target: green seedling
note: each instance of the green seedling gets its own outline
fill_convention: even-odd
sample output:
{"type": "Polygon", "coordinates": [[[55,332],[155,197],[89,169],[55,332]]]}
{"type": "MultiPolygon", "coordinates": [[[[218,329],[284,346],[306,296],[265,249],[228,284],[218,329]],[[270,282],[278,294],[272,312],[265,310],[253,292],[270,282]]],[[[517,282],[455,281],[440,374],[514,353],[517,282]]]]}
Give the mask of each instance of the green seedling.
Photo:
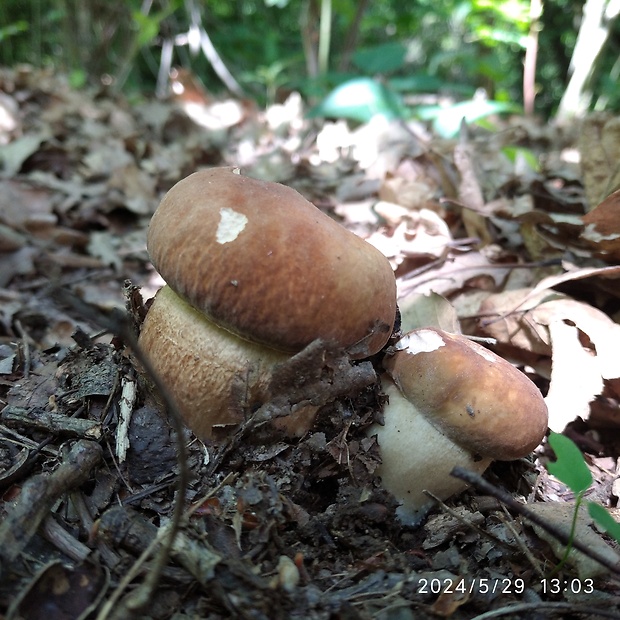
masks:
{"type": "Polygon", "coordinates": [[[582,453],[573,441],[565,436],[551,431],[548,441],[555,453],[557,461],[547,463],[548,471],[571,489],[576,496],[577,502],[581,499],[586,490],[590,487],[593,481],[591,473],[584,460],[582,453]]]}
{"type": "MultiPolygon", "coordinates": [[[[556,461],[547,463],[547,471],[571,489],[575,495],[575,507],[569,539],[564,556],[554,570],[553,574],[557,573],[565,563],[571,550],[577,521],[578,511],[583,502],[584,494],[591,485],[593,481],[591,473],[586,464],[582,453],[572,440],[560,434],[551,432],[548,439],[549,443],[556,455],[556,461]]],[[[601,529],[620,542],[620,523],[616,522],[607,510],[602,505],[589,501],[585,503],[592,518],[601,529]]]]}

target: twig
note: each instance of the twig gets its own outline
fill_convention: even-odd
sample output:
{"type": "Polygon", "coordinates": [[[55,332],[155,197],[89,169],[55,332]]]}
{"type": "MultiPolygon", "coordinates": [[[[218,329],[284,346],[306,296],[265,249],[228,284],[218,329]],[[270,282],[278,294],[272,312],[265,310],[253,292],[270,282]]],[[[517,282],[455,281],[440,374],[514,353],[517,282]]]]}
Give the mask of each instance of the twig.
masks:
{"type": "Polygon", "coordinates": [[[24,426],[35,430],[44,431],[56,435],[68,435],[74,437],[93,440],[100,440],[102,433],[101,423],[90,420],[70,417],[61,414],[57,414],[37,408],[28,409],[11,405],[7,405],[2,412],[2,420],[9,426],[24,426]]]}
{"type": "Polygon", "coordinates": [[[502,540],[491,533],[481,528],[464,517],[447,505],[432,493],[425,489],[424,493],[433,499],[439,506],[442,510],[482,536],[487,538],[494,543],[506,548],[512,552],[518,551],[514,546],[507,542],[502,540]]]}
{"type": "Polygon", "coordinates": [[[42,530],[43,536],[59,550],[67,556],[77,562],[82,562],[91,554],[91,549],[82,543],[73,536],[59,524],[55,517],[50,514],[47,516],[42,525],[42,530]]]}
{"type": "Polygon", "coordinates": [[[534,603],[523,603],[514,605],[510,605],[475,616],[470,620],[488,620],[508,615],[513,616],[517,613],[531,611],[564,611],[573,614],[587,615],[587,618],[592,618],[596,616],[618,620],[620,619],[620,614],[609,610],[582,605],[578,605],[568,602],[538,602],[534,603]]]}
{"type": "MultiPolygon", "coordinates": [[[[463,480],[481,492],[493,496],[513,511],[533,522],[551,535],[564,545],[569,543],[570,536],[544,519],[529,510],[522,504],[518,502],[508,493],[496,487],[477,474],[461,467],[456,467],[451,471],[451,475],[463,480]]],[[[616,574],[620,576],[620,562],[614,563],[591,548],[577,540],[572,540],[572,546],[616,574]]]]}
{"type": "Polygon", "coordinates": [[[90,470],[102,459],[102,449],[95,441],[79,440],[73,446],[59,467],[51,474],[40,474],[33,477],[24,484],[17,502],[9,512],[0,526],[0,557],[9,563],[15,560],[26,546],[45,518],[56,500],[64,494],[84,483],[90,475],[90,470]]]}
{"type": "Polygon", "coordinates": [[[140,587],[133,591],[128,599],[118,603],[127,584],[123,582],[118,586],[97,616],[97,620],[108,618],[114,606],[115,615],[131,617],[142,607],[146,606],[153,595],[171,551],[184,511],[186,489],[189,479],[186,448],[184,440],[184,425],[175,402],[153,368],[148,358],[139,347],[136,336],[128,318],[123,312],[115,310],[107,316],[66,290],[52,287],[51,293],[57,300],[73,308],[83,316],[92,319],[107,330],[119,337],[131,350],[142,367],[149,375],[153,383],[160,394],[168,410],[170,421],[176,436],[177,459],[179,470],[176,495],[173,510],[162,545],[151,570],[140,587]]]}
{"type": "MultiPolygon", "coordinates": [[[[540,565],[540,564],[522,539],[520,534],[508,519],[503,514],[498,514],[499,519],[512,535],[524,555],[528,560],[538,575],[542,578],[546,575],[545,574],[540,565]]],[[[507,511],[505,506],[501,507],[506,511],[506,516],[511,517],[507,511]]]]}

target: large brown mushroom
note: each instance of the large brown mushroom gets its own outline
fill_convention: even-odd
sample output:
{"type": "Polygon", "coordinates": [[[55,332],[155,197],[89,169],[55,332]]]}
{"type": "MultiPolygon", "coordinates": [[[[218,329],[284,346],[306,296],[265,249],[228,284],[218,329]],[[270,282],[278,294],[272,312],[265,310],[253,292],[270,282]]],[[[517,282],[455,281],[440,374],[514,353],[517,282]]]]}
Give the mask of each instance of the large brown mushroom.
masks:
{"type": "Polygon", "coordinates": [[[391,335],[396,313],[396,283],[388,260],[376,249],[335,222],[291,188],[245,177],[229,167],[200,171],[179,182],[165,196],[150,222],[146,245],[153,264],[168,284],[156,297],[141,330],[140,343],[175,398],[186,423],[202,438],[211,437],[213,424],[237,424],[244,412],[264,401],[272,367],[319,338],[347,349],[352,359],[360,359],[379,352],[391,335]]]}
{"type": "Polygon", "coordinates": [[[511,364],[479,344],[461,335],[450,334],[434,328],[421,328],[409,332],[396,344],[394,354],[386,356],[384,363],[387,373],[382,382],[390,400],[384,411],[384,425],[374,424],[368,431],[370,435],[377,435],[382,461],[378,471],[384,487],[392,493],[401,504],[398,513],[402,520],[410,522],[430,501],[424,490],[428,490],[443,500],[465,488],[463,482],[449,475],[452,468],[458,465],[481,473],[494,460],[513,460],[527,455],[540,443],[546,432],[548,415],[544,400],[538,388],[520,371],[511,364]]]}

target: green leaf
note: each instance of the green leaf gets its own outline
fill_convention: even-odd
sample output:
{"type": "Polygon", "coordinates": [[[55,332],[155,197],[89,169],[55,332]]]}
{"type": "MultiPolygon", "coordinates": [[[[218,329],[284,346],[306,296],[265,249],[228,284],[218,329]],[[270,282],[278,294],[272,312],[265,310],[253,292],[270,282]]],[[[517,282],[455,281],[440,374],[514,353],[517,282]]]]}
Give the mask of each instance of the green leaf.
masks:
{"type": "Polygon", "coordinates": [[[582,453],[573,441],[565,436],[551,431],[548,441],[555,453],[557,460],[547,464],[548,471],[571,489],[576,494],[582,493],[591,485],[593,481],[591,473],[584,460],[582,453]]]}
{"type": "Polygon", "coordinates": [[[620,523],[618,523],[604,507],[594,502],[588,502],[588,511],[593,520],[611,536],[620,542],[620,523]]]}
{"type": "Polygon", "coordinates": [[[520,159],[524,161],[528,165],[531,170],[538,172],[540,168],[539,162],[537,157],[533,151],[529,149],[521,147],[508,146],[501,149],[501,150],[512,163],[516,163],[520,159]]]}
{"type": "Polygon", "coordinates": [[[28,22],[21,20],[0,28],[0,42],[1,42],[8,38],[19,34],[28,30],[29,26],[28,22]]]}
{"type": "Polygon", "coordinates": [[[84,87],[87,82],[88,76],[85,70],[81,69],[76,69],[69,74],[69,82],[72,88],[76,89],[80,89],[84,87]]]}
{"type": "Polygon", "coordinates": [[[358,50],[353,57],[353,62],[358,69],[367,74],[383,74],[397,71],[403,67],[407,50],[406,46],[399,42],[389,42],[369,48],[358,50]]]}
{"type": "Polygon", "coordinates": [[[160,22],[151,16],[146,15],[139,11],[133,11],[133,19],[138,31],[136,45],[141,48],[149,44],[151,40],[155,38],[159,31],[160,22]]]}
{"type": "Polygon", "coordinates": [[[433,128],[438,135],[445,138],[452,138],[458,134],[463,120],[468,123],[473,123],[490,115],[500,113],[517,113],[521,112],[521,107],[513,103],[481,99],[473,99],[460,102],[448,107],[435,106],[426,108],[420,108],[416,109],[416,115],[423,120],[434,119],[433,128]]]}
{"type": "Polygon", "coordinates": [[[322,102],[308,113],[308,117],[317,117],[344,118],[367,123],[374,115],[381,115],[391,120],[404,117],[404,107],[399,97],[391,90],[382,83],[370,78],[355,78],[344,83],[335,88],[322,102]]]}
{"type": "Polygon", "coordinates": [[[168,17],[173,12],[174,8],[172,3],[168,8],[157,13],[146,14],[141,11],[133,11],[132,16],[137,29],[137,37],[136,44],[139,49],[145,47],[158,35],[162,21],[168,17]]]}

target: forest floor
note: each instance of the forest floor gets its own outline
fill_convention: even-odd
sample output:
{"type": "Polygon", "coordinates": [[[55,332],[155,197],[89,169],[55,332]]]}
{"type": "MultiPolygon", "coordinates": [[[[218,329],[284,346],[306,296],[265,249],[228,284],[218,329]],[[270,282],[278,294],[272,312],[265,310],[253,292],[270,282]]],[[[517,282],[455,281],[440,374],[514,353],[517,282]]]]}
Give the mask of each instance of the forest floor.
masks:
{"type": "MultiPolygon", "coordinates": [[[[620,146],[618,119],[601,115],[566,128],[522,118],[492,119],[495,128],[463,127],[457,139],[437,139],[421,124],[375,120],[353,128],[342,121],[308,120],[296,95],[263,111],[246,102],[217,102],[191,87],[174,100],[128,102],[105,91],[74,91],[59,75],[24,69],[0,71],[0,615],[8,619],[143,618],[353,619],[494,618],[620,618],[620,546],[580,514],[576,536],[590,553],[575,552],[556,572],[563,552],[553,537],[498,498],[497,490],[508,492],[514,502],[537,512],[552,531],[567,530],[574,512],[574,494],[544,467],[553,454],[546,443],[521,461],[494,464],[484,473],[491,490],[471,489],[435,507],[416,525],[402,525],[395,516],[396,503],[376,479],[377,449],[364,431],[380,415],[383,399],[378,381],[353,393],[347,383],[321,409],[310,432],[298,439],[244,425],[218,442],[203,445],[188,430],[179,438],[133,363],[128,326],[139,330],[145,303],[163,283],[150,264],[144,243],[149,220],[165,191],[200,167],[239,166],[246,175],[287,184],[388,256],[397,277],[403,329],[435,324],[494,340],[493,350],[525,371],[547,397],[551,429],[569,435],[581,449],[594,481],[585,496],[618,516],[620,435],[620,255],[618,201],[620,146]],[[181,471],[190,478],[182,494],[176,485],[181,471]],[[178,441],[187,446],[184,462],[179,462],[178,441]]],[[[318,385],[329,369],[323,354],[313,366],[318,385]]]]}

